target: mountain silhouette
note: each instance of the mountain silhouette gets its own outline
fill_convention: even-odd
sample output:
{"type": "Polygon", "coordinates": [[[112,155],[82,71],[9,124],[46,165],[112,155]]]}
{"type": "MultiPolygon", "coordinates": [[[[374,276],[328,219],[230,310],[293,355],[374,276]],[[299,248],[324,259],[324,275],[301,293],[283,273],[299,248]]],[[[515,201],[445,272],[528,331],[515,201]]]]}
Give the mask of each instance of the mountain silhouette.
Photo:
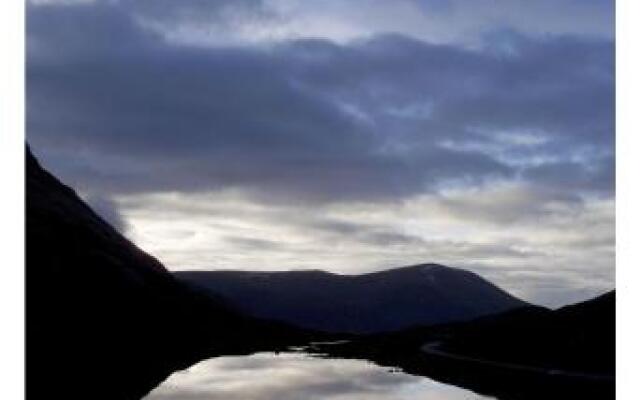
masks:
{"type": "Polygon", "coordinates": [[[27,147],[26,160],[26,379],[27,399],[138,399],[173,372],[203,358],[219,355],[248,353],[260,350],[271,350],[295,343],[305,343],[310,338],[309,333],[280,324],[258,320],[241,315],[222,298],[203,293],[177,280],[155,259],[142,251],[117,232],[87,206],[74,192],[42,168],[27,147]]]}
{"type": "Polygon", "coordinates": [[[464,387],[480,393],[506,400],[563,399],[569,398],[592,399],[615,399],[615,290],[593,299],[554,310],[536,306],[528,306],[468,321],[434,326],[414,327],[405,330],[388,333],[358,336],[347,342],[317,346],[315,351],[332,357],[366,359],[380,365],[398,368],[410,374],[426,376],[442,382],[464,387]]]}
{"type": "Polygon", "coordinates": [[[613,375],[615,370],[615,291],[611,291],[593,299],[554,310],[550,310],[538,307],[528,307],[497,315],[480,319],[457,327],[454,334],[444,342],[442,348],[448,351],[465,354],[475,357],[552,368],[613,375]]]}
{"type": "Polygon", "coordinates": [[[181,279],[227,298],[242,311],[254,316],[284,321],[302,327],[330,332],[367,333],[393,331],[416,325],[431,325],[476,318],[480,316],[497,313],[527,305],[474,273],[436,264],[424,264],[359,275],[339,275],[321,271],[252,272],[232,271],[191,271],[174,273],[181,279]]]}

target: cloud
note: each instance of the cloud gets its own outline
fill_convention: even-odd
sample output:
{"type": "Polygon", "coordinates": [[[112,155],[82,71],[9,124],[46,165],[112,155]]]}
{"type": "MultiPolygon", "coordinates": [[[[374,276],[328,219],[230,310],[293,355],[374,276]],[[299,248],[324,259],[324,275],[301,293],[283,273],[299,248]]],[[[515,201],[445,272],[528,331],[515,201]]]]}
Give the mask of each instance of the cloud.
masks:
{"type": "Polygon", "coordinates": [[[137,241],[173,268],[245,268],[268,269],[317,268],[353,273],[430,261],[471,268],[530,300],[554,305],[613,286],[615,163],[613,6],[608,2],[563,0],[534,2],[444,1],[329,1],[321,8],[297,0],[187,1],[120,1],[31,1],[27,9],[27,138],[45,166],[82,193],[100,193],[93,201],[104,215],[137,241]]]}
{"type": "MultiPolygon", "coordinates": [[[[264,198],[290,198],[294,201],[323,201],[404,197],[437,189],[454,181],[473,186],[491,179],[508,179],[520,174],[527,179],[567,172],[564,163],[541,163],[534,172],[518,167],[488,149],[497,139],[490,131],[505,139],[525,131],[541,132],[547,140],[537,148],[512,140],[508,151],[525,159],[563,158],[587,154],[580,162],[606,170],[613,151],[613,113],[612,44],[607,41],[565,37],[534,39],[508,32],[515,55],[494,51],[492,43],[483,51],[431,44],[394,34],[340,45],[324,40],[297,40],[265,48],[249,47],[206,48],[169,44],[118,8],[104,5],[88,7],[34,7],[29,13],[28,108],[28,139],[49,153],[74,151],[74,165],[60,163],[61,173],[83,186],[96,184],[114,193],[176,190],[197,191],[239,187],[264,198]],[[425,104],[429,105],[428,117],[420,117],[425,104]]],[[[572,177],[583,182],[582,190],[611,190],[612,174],[606,174],[591,188],[591,171],[579,166],[572,177]]]]}
{"type": "Polygon", "coordinates": [[[228,236],[221,238],[231,246],[236,248],[241,251],[244,250],[252,251],[257,250],[278,250],[282,245],[278,242],[271,240],[256,238],[240,236],[228,236]]]}
{"type": "Polygon", "coordinates": [[[258,42],[316,37],[344,43],[355,38],[393,32],[418,39],[441,43],[463,43],[467,45],[477,45],[479,35],[501,29],[516,28],[529,35],[562,34],[574,34],[610,38],[614,37],[613,22],[613,7],[610,1],[598,0],[586,2],[578,0],[539,0],[535,2],[504,0],[399,0],[392,3],[382,0],[327,0],[319,5],[300,0],[267,0],[217,1],[189,0],[179,1],[121,1],[117,4],[167,38],[174,41],[209,45],[232,42],[258,42]]]}
{"type": "Polygon", "coordinates": [[[354,274],[426,262],[437,262],[474,271],[512,293],[534,303],[557,306],[610,289],[614,284],[615,222],[614,201],[591,199],[582,203],[560,202],[553,196],[529,195],[531,189],[514,186],[500,188],[470,189],[445,195],[432,194],[384,205],[368,202],[315,205],[314,207],[256,203],[245,195],[234,193],[128,195],[119,197],[118,202],[132,227],[128,235],[138,244],[158,257],[172,270],[215,269],[268,270],[321,269],[344,274],[354,274]]]}

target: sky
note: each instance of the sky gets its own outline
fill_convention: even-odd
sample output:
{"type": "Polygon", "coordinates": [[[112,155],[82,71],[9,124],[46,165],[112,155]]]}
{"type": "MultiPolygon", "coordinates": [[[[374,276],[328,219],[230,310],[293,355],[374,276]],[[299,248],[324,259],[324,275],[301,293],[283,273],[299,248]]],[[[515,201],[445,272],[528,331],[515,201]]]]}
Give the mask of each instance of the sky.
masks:
{"type": "Polygon", "coordinates": [[[470,269],[525,300],[553,307],[583,300],[615,287],[615,138],[614,13],[612,0],[397,0],[327,0],[319,3],[299,0],[32,0],[27,3],[27,140],[43,165],[76,190],[106,219],[143,249],[157,257],[171,270],[206,269],[276,270],[315,269],[351,274],[429,262],[470,269]]]}

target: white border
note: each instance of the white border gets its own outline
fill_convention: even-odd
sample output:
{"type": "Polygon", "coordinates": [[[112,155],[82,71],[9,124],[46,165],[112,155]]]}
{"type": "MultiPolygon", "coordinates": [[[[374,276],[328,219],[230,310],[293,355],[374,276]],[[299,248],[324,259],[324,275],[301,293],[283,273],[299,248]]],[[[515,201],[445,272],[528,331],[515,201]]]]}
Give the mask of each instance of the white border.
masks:
{"type": "Polygon", "coordinates": [[[640,354],[640,323],[639,318],[640,294],[637,290],[640,279],[640,245],[640,233],[638,229],[640,202],[640,142],[637,131],[640,115],[640,108],[638,104],[640,88],[640,59],[638,55],[638,39],[640,32],[637,22],[640,15],[640,3],[636,0],[617,0],[616,20],[616,91],[617,128],[616,133],[616,251],[617,269],[616,280],[618,305],[617,310],[617,399],[630,399],[637,398],[638,389],[637,370],[637,361],[640,354]]]}
{"type": "Polygon", "coordinates": [[[2,60],[0,64],[0,228],[1,269],[0,286],[0,330],[2,337],[0,341],[0,397],[4,399],[24,399],[24,238],[24,54],[24,3],[19,1],[0,1],[0,48],[2,52],[2,60]]]}

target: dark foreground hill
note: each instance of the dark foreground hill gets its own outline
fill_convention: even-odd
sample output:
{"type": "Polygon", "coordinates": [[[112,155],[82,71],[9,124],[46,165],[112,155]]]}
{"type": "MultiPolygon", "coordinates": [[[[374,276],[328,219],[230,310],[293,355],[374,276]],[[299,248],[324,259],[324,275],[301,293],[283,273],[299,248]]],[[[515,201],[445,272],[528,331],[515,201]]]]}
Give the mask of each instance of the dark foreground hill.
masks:
{"type": "Polygon", "coordinates": [[[594,299],[552,311],[544,309],[526,308],[497,316],[481,319],[458,329],[454,335],[443,344],[442,349],[454,353],[461,353],[478,358],[500,360],[557,369],[613,375],[615,367],[615,292],[611,291],[594,299]]]}
{"type": "Polygon", "coordinates": [[[368,359],[382,365],[398,367],[410,373],[429,377],[503,399],[613,399],[615,395],[615,292],[611,291],[594,299],[555,310],[531,306],[466,322],[428,327],[417,327],[398,332],[358,337],[347,343],[323,347],[316,349],[333,357],[368,359]]]}
{"type": "Polygon", "coordinates": [[[71,190],[42,168],[27,149],[26,168],[26,260],[27,398],[32,399],[133,399],[140,398],[173,371],[185,367],[202,358],[225,354],[240,354],[303,342],[310,337],[300,330],[243,316],[219,298],[200,293],[174,278],[159,262],[136,247],[102,220],[71,190]]]}
{"type": "Polygon", "coordinates": [[[497,313],[527,305],[479,276],[467,271],[434,264],[425,264],[360,275],[339,275],[321,271],[255,272],[227,271],[205,271],[177,272],[176,276],[183,280],[207,289],[211,292],[223,295],[245,312],[254,316],[285,321],[302,327],[332,332],[369,333],[398,330],[417,325],[431,325],[476,318],[480,316],[497,313]]]}

